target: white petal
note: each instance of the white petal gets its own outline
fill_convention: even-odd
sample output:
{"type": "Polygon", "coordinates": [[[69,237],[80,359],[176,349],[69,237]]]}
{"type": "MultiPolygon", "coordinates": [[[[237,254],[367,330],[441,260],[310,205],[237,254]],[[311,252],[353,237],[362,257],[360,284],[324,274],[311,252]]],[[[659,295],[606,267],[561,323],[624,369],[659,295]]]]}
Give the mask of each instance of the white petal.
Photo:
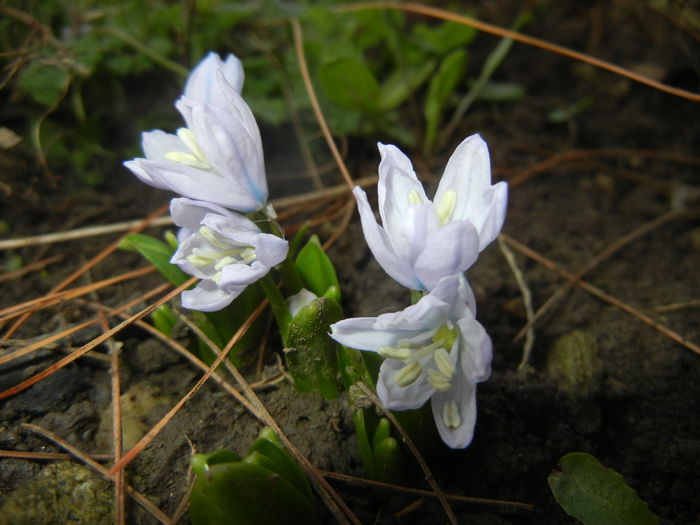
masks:
{"type": "Polygon", "coordinates": [[[476,303],[473,291],[469,285],[467,280],[462,273],[445,277],[439,281],[429,294],[447,303],[450,310],[452,319],[459,319],[463,317],[468,317],[473,318],[476,313],[476,303]]]}
{"type": "Polygon", "coordinates": [[[150,178],[154,186],[172,191],[178,194],[191,199],[209,202],[242,211],[255,211],[258,205],[257,201],[247,192],[236,191],[230,181],[218,175],[182,164],[177,162],[141,160],[140,168],[144,170],[150,178]]]}
{"type": "Polygon", "coordinates": [[[170,262],[177,265],[186,273],[201,279],[212,279],[216,272],[212,264],[204,266],[199,266],[192,263],[188,258],[196,249],[203,250],[210,250],[211,246],[202,236],[195,233],[191,235],[182,241],[171,258],[170,262]]]}
{"type": "Polygon", "coordinates": [[[192,233],[196,233],[199,229],[201,223],[206,215],[210,213],[216,213],[227,217],[231,215],[229,211],[222,207],[205,201],[199,201],[186,198],[175,198],[171,200],[170,208],[170,212],[174,222],[178,226],[185,228],[192,233]]]}
{"type": "Polygon", "coordinates": [[[210,52],[191,72],[185,84],[184,95],[194,100],[211,104],[215,106],[225,107],[226,103],[217,78],[217,71],[221,71],[228,82],[240,93],[244,82],[244,75],[242,62],[232,54],[228,54],[224,63],[217,53],[210,52]]]}
{"type": "Polygon", "coordinates": [[[405,363],[394,359],[385,359],[381,366],[376,388],[378,396],[386,408],[393,410],[405,410],[419,408],[434,394],[435,390],[428,382],[426,373],[422,373],[414,382],[407,386],[403,387],[397,385],[393,378],[395,374],[405,366],[405,363]]]}
{"type": "Polygon", "coordinates": [[[288,242],[274,235],[264,233],[258,235],[255,240],[254,245],[257,257],[261,264],[270,268],[284,261],[288,252],[288,242]]]}
{"type": "Polygon", "coordinates": [[[403,209],[401,222],[397,222],[391,231],[385,229],[389,237],[394,251],[399,259],[406,262],[412,270],[414,283],[413,289],[425,290],[430,289],[416,276],[415,264],[424,251],[427,243],[432,236],[437,233],[439,226],[438,220],[431,203],[407,204],[403,209]]]}
{"type": "Polygon", "coordinates": [[[414,263],[414,270],[418,279],[428,290],[432,290],[440,279],[446,276],[454,275],[462,272],[469,268],[476,260],[478,256],[479,240],[478,235],[471,223],[464,221],[457,221],[448,223],[432,231],[426,240],[424,248],[421,254],[414,263]]]}
{"type": "Polygon", "coordinates": [[[217,311],[229,305],[245,288],[245,286],[226,292],[220,290],[212,281],[206,280],[202,280],[194,289],[184,291],[181,295],[181,300],[183,308],[206,312],[210,312],[217,311]]]}
{"type": "Polygon", "coordinates": [[[399,229],[404,220],[404,214],[409,202],[410,195],[413,191],[419,200],[425,203],[429,202],[422,186],[416,176],[408,157],[395,146],[378,143],[378,147],[381,155],[381,161],[378,169],[379,173],[378,190],[379,211],[384,229],[393,237],[395,230],[399,229]]]}
{"type": "Polygon", "coordinates": [[[460,348],[460,364],[463,374],[469,381],[478,382],[482,382],[488,379],[491,371],[492,351],[492,341],[483,327],[479,322],[472,318],[464,318],[456,321],[461,335],[460,348]]]}
{"type": "Polygon", "coordinates": [[[423,297],[415,304],[409,306],[399,312],[389,313],[382,314],[376,318],[375,328],[378,330],[390,330],[397,334],[401,334],[401,339],[409,339],[413,337],[430,331],[437,330],[447,319],[449,315],[449,305],[433,295],[430,294],[423,297]]]}
{"type": "Polygon", "coordinates": [[[202,225],[209,227],[225,238],[231,240],[240,245],[252,246],[256,237],[262,233],[255,223],[243,215],[226,210],[226,213],[213,213],[205,215],[201,221],[202,225]]]}
{"type": "Polygon", "coordinates": [[[508,188],[506,182],[502,181],[485,191],[482,207],[484,211],[474,223],[479,233],[481,251],[497,237],[501,230],[505,219],[508,197],[508,188]]]}
{"type": "Polygon", "coordinates": [[[259,137],[252,136],[242,121],[234,116],[232,112],[222,110],[206,104],[196,104],[191,107],[191,128],[197,138],[200,147],[216,172],[226,179],[236,194],[247,194],[249,201],[254,205],[239,209],[247,212],[257,210],[266,203],[268,194],[262,147],[259,137]]]}
{"type": "Polygon", "coordinates": [[[415,281],[412,269],[409,262],[399,258],[395,252],[385,230],[378,225],[367,199],[366,193],[359,187],[355,187],[353,191],[357,204],[365,239],[376,260],[387,274],[404,286],[413,289],[420,289],[415,281]]]}
{"type": "Polygon", "coordinates": [[[371,351],[375,351],[382,346],[395,346],[398,342],[402,335],[401,331],[395,332],[389,329],[385,330],[381,330],[375,329],[376,318],[372,317],[365,317],[363,318],[356,318],[346,319],[330,325],[331,332],[330,336],[339,343],[348,347],[360,350],[371,351]]]}
{"type": "Polygon", "coordinates": [[[168,189],[168,186],[163,184],[159,182],[154,181],[148,172],[144,169],[142,164],[145,159],[137,158],[132,160],[123,162],[123,165],[127,168],[143,182],[149,185],[162,189],[168,189]]]}
{"type": "Polygon", "coordinates": [[[439,184],[434,200],[437,205],[446,192],[451,189],[455,190],[457,194],[457,201],[453,216],[454,220],[466,219],[471,217],[475,207],[481,203],[483,193],[491,186],[491,172],[488,148],[485,142],[479,135],[475,134],[465,139],[455,150],[449,160],[439,184]]]}
{"type": "Polygon", "coordinates": [[[466,448],[472,442],[476,418],[476,385],[468,380],[457,370],[452,383],[452,387],[449,391],[443,392],[436,391],[432,398],[432,408],[434,419],[440,435],[444,443],[452,449],[466,448]],[[453,403],[456,409],[459,425],[455,427],[447,424],[444,417],[447,405],[453,403]]]}
{"type": "Polygon", "coordinates": [[[189,150],[177,135],[166,133],[160,130],[154,130],[154,131],[142,133],[142,147],[146,157],[149,160],[161,161],[166,159],[166,154],[170,152],[179,152],[190,153],[189,150]]]}
{"type": "Polygon", "coordinates": [[[454,190],[457,198],[452,220],[468,220],[473,224],[479,234],[479,251],[483,250],[499,233],[504,220],[507,201],[507,186],[505,182],[491,186],[491,173],[488,146],[477,133],[465,139],[455,150],[449,160],[435,196],[434,202],[438,205],[447,191],[454,190]]]}
{"type": "Polygon", "coordinates": [[[264,266],[258,260],[249,265],[241,263],[235,264],[231,264],[224,266],[221,270],[221,276],[216,284],[220,288],[227,291],[234,290],[240,287],[244,287],[260,279],[269,272],[269,267],[264,266]]]}

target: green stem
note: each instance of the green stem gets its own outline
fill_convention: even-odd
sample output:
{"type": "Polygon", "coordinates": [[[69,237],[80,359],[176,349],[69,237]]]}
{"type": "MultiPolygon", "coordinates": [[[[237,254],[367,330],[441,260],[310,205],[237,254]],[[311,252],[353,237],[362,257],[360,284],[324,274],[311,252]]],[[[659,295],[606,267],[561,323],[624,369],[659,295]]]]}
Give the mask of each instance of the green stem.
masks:
{"type": "Polygon", "coordinates": [[[290,320],[292,319],[287,304],[275,282],[269,274],[260,279],[259,281],[268,299],[277,323],[283,344],[286,345],[290,320]]]}

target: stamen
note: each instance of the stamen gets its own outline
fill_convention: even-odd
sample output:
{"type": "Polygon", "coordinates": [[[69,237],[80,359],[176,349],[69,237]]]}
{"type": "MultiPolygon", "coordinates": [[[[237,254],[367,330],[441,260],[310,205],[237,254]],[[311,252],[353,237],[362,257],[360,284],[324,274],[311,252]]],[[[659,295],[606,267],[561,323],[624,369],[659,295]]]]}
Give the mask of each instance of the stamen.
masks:
{"type": "Polygon", "coordinates": [[[177,135],[191,153],[179,151],[166,152],[165,158],[172,161],[184,164],[191,167],[204,170],[210,170],[212,167],[201,149],[197,144],[194,133],[189,128],[178,128],[177,135]]]}
{"type": "Polygon", "coordinates": [[[206,266],[211,264],[212,260],[210,258],[201,256],[196,254],[192,254],[187,257],[187,260],[195,266],[200,267],[206,266]]]}
{"type": "Polygon", "coordinates": [[[177,135],[185,145],[193,154],[197,158],[200,160],[205,160],[204,154],[198,145],[196,141],[194,133],[189,128],[184,127],[177,129],[177,135]]]}
{"type": "Polygon", "coordinates": [[[219,248],[225,249],[228,246],[221,240],[216,232],[210,228],[206,226],[201,226],[199,230],[200,235],[203,237],[213,245],[219,248]]]}
{"type": "Polygon", "coordinates": [[[405,366],[394,375],[394,380],[397,385],[401,387],[406,387],[413,383],[421,375],[422,371],[422,367],[419,363],[415,362],[409,364],[405,366]]]}
{"type": "Polygon", "coordinates": [[[446,377],[441,373],[434,369],[428,370],[428,381],[432,387],[439,391],[444,392],[450,390],[451,386],[450,378],[446,377]]]}
{"type": "Polygon", "coordinates": [[[457,194],[454,189],[448,189],[442,197],[440,202],[436,210],[440,224],[443,225],[450,221],[456,206],[457,194]]]}
{"type": "Polygon", "coordinates": [[[411,356],[412,352],[409,348],[383,346],[379,347],[377,351],[382,357],[396,359],[400,361],[404,361],[411,356]]]}
{"type": "Polygon", "coordinates": [[[416,349],[406,361],[408,363],[413,363],[419,361],[426,356],[431,354],[435,351],[441,346],[440,343],[431,343],[431,344],[419,349],[416,349]]]}
{"type": "Polygon", "coordinates": [[[417,191],[416,189],[412,189],[408,194],[408,203],[411,204],[419,204],[423,202],[423,201],[420,195],[417,191]]]}
{"type": "Polygon", "coordinates": [[[193,155],[189,153],[177,151],[172,151],[165,154],[166,159],[192,167],[200,169],[206,169],[202,163],[193,155]]]}
{"type": "Polygon", "coordinates": [[[461,418],[459,412],[459,408],[456,402],[452,401],[448,401],[445,405],[443,409],[443,421],[447,427],[452,428],[458,428],[461,424],[461,418]]]}
{"type": "Polygon", "coordinates": [[[257,258],[255,250],[252,248],[247,248],[242,251],[240,255],[241,257],[241,261],[244,263],[249,264],[255,261],[257,258]]]}
{"type": "Polygon", "coordinates": [[[223,267],[228,265],[231,264],[235,264],[239,261],[233,257],[229,256],[225,256],[220,259],[214,266],[214,270],[220,271],[223,267]]]}
{"type": "Polygon", "coordinates": [[[435,351],[434,355],[434,359],[437,367],[441,374],[447,378],[448,380],[451,379],[455,371],[455,367],[447,351],[443,348],[440,348],[435,351]]]}

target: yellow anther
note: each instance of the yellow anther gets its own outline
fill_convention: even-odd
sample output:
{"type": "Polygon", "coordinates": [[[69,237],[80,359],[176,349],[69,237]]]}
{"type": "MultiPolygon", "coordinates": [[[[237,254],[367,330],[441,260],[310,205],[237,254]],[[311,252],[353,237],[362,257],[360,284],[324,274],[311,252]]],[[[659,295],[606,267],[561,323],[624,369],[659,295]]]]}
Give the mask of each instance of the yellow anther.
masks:
{"type": "Polygon", "coordinates": [[[450,390],[451,386],[450,378],[446,377],[440,372],[434,369],[428,370],[428,381],[432,387],[439,391],[444,392],[450,390]]]}
{"type": "Polygon", "coordinates": [[[221,240],[216,232],[210,228],[206,226],[201,226],[198,231],[200,235],[215,247],[224,249],[228,246],[221,240]]]}
{"type": "Polygon", "coordinates": [[[394,380],[397,385],[401,387],[407,387],[419,378],[422,372],[422,367],[419,363],[415,362],[405,366],[394,375],[394,380]]]}
{"type": "Polygon", "coordinates": [[[192,167],[197,168],[201,168],[202,164],[195,156],[189,153],[178,151],[173,151],[165,153],[165,158],[174,162],[180,163],[192,167]]]}
{"type": "Polygon", "coordinates": [[[449,379],[451,379],[455,371],[455,367],[447,351],[443,348],[440,348],[434,352],[434,360],[438,369],[442,375],[449,379]]]}
{"type": "Polygon", "coordinates": [[[441,225],[448,223],[452,218],[456,206],[457,194],[454,189],[448,189],[442,197],[437,207],[437,213],[438,219],[441,225]]]}
{"type": "Polygon", "coordinates": [[[443,421],[447,427],[452,428],[458,428],[461,424],[461,418],[459,412],[459,408],[456,402],[452,401],[448,401],[443,408],[443,421]]]}
{"type": "Polygon", "coordinates": [[[423,202],[423,200],[420,195],[416,189],[411,189],[409,193],[408,194],[408,203],[411,204],[419,204],[423,202]]]}
{"type": "Polygon", "coordinates": [[[199,169],[208,170],[211,166],[204,153],[198,145],[194,134],[189,128],[178,128],[177,135],[191,153],[176,151],[166,153],[165,158],[172,161],[180,163],[199,169]]]}
{"type": "Polygon", "coordinates": [[[409,358],[412,352],[409,348],[383,346],[379,347],[377,351],[382,357],[396,359],[400,361],[404,361],[409,358]]]}

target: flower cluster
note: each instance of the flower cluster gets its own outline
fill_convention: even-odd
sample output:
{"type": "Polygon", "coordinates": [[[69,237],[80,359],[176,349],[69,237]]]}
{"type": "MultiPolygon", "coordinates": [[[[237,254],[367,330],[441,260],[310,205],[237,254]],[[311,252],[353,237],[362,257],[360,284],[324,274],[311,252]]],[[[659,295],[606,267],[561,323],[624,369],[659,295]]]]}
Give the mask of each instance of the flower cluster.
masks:
{"type": "Polygon", "coordinates": [[[472,440],[476,416],[476,384],[487,379],[490,373],[492,343],[481,324],[475,320],[476,308],[474,296],[463,273],[475,262],[480,252],[498,236],[504,220],[507,201],[507,185],[503,181],[492,186],[487,145],[478,134],[462,141],[449,160],[433,201],[429,200],[414,172],[410,161],[396,146],[379,144],[381,158],[378,187],[379,213],[383,225],[377,223],[364,191],[357,186],[354,191],[366,240],[377,261],[388,274],[404,286],[425,293],[418,302],[400,312],[384,314],[377,317],[346,319],[331,326],[331,336],[340,343],[353,348],[376,352],[384,358],[377,385],[377,394],[387,408],[401,410],[419,408],[430,398],[437,428],[444,442],[452,448],[465,448],[472,440]]]}
{"type": "Polygon", "coordinates": [[[268,193],[261,138],[254,116],[240,94],[245,79],[241,62],[231,54],[224,61],[215,53],[209,53],[196,67],[187,79],[183,94],[175,105],[187,124],[173,135],[159,130],[142,133],[142,144],[145,156],[124,163],[134,174],[149,185],[170,190],[183,197],[171,200],[171,211],[175,224],[182,228],[178,236],[179,246],[171,261],[187,273],[202,279],[195,289],[182,292],[183,307],[204,311],[215,311],[227,306],[251,283],[265,275],[271,267],[283,261],[287,254],[287,242],[271,234],[262,232],[252,221],[240,214],[260,211],[272,217],[274,213],[267,201],[268,193]]]}

